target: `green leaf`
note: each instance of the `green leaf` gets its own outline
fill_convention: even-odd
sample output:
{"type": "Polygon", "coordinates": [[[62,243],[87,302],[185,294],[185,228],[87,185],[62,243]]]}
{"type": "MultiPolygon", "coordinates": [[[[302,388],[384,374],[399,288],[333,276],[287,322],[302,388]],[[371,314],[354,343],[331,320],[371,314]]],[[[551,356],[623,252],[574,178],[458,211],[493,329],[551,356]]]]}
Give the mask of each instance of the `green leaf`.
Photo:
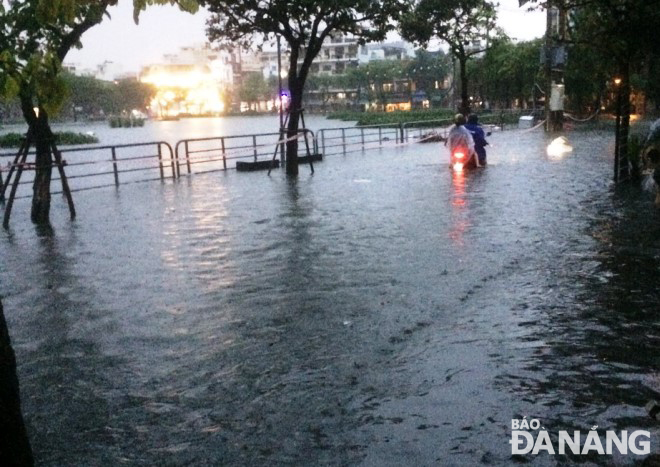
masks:
{"type": "Polygon", "coordinates": [[[139,17],[141,12],[145,10],[148,6],[155,5],[177,5],[182,12],[195,13],[199,10],[199,2],[196,0],[133,0],[133,18],[135,23],[139,25],[139,17]]]}

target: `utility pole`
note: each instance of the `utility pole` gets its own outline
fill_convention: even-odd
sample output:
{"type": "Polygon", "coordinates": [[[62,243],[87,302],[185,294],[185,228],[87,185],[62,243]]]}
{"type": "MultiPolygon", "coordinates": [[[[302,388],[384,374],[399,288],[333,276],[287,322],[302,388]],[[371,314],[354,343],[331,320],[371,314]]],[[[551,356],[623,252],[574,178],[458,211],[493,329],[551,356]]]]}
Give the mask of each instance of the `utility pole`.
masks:
{"type": "Polygon", "coordinates": [[[552,0],[547,0],[546,9],[546,27],[544,53],[545,86],[544,111],[545,109],[545,128],[548,132],[552,130],[550,104],[550,100],[552,89],[552,0]]]}
{"type": "MultiPolygon", "coordinates": [[[[279,112],[279,128],[280,140],[283,140],[286,134],[284,130],[283,102],[282,95],[283,88],[282,83],[282,72],[281,49],[281,37],[279,34],[277,37],[277,60],[278,68],[277,66],[278,80],[278,90],[279,112]]],[[[280,143],[280,154],[282,161],[284,165],[286,156],[285,153],[285,147],[284,143],[280,143]]]]}
{"type": "Polygon", "coordinates": [[[283,127],[283,119],[282,96],[282,74],[281,51],[281,39],[279,34],[277,37],[277,57],[278,89],[279,111],[279,121],[280,129],[284,128],[283,127]]]}
{"type": "Polygon", "coordinates": [[[544,52],[545,86],[545,109],[546,131],[559,131],[563,129],[564,72],[565,60],[565,50],[564,46],[566,31],[566,12],[561,0],[547,0],[546,9],[546,31],[544,52]]]}

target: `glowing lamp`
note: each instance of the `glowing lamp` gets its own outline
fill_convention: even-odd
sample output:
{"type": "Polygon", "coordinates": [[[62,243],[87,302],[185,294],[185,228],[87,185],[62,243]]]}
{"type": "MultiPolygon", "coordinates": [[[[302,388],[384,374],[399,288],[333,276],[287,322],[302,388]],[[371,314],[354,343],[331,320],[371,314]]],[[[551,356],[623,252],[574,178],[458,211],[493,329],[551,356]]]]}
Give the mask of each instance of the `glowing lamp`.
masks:
{"type": "Polygon", "coordinates": [[[560,159],[573,150],[573,148],[565,137],[558,137],[549,144],[547,148],[547,154],[550,158],[555,159],[560,159]]]}
{"type": "Polygon", "coordinates": [[[455,158],[458,159],[464,159],[465,155],[463,152],[456,152],[454,155],[455,158]]]}
{"type": "Polygon", "coordinates": [[[464,165],[462,162],[457,162],[453,164],[453,170],[457,172],[462,172],[464,165]]]}
{"type": "Polygon", "coordinates": [[[614,82],[617,86],[621,84],[622,81],[620,77],[619,79],[618,77],[614,79],[614,82]]]}

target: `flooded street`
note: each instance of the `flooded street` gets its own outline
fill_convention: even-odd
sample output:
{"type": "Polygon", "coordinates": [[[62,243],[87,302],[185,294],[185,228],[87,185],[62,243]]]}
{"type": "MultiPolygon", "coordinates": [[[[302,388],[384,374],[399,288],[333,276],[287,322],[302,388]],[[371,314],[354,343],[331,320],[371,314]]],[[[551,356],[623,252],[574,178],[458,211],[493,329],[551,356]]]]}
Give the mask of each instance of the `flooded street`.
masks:
{"type": "Polygon", "coordinates": [[[549,430],[650,430],[652,453],[659,453],[658,424],[647,415],[644,404],[660,397],[660,289],[660,215],[650,194],[634,188],[614,189],[611,182],[612,132],[568,132],[574,151],[559,159],[546,156],[547,135],[515,130],[492,134],[488,168],[458,176],[447,169],[447,150],[439,144],[418,144],[326,158],[311,176],[306,165],[297,181],[290,181],[281,173],[213,173],[170,181],[121,186],[75,194],[78,220],[69,223],[66,202],[55,196],[52,209],[53,233],[36,230],[29,221],[29,200],[16,202],[9,231],[0,231],[0,293],[17,357],[24,413],[36,459],[40,465],[486,465],[583,463],[632,465],[644,456],[511,456],[511,419],[536,418],[549,430]]]}

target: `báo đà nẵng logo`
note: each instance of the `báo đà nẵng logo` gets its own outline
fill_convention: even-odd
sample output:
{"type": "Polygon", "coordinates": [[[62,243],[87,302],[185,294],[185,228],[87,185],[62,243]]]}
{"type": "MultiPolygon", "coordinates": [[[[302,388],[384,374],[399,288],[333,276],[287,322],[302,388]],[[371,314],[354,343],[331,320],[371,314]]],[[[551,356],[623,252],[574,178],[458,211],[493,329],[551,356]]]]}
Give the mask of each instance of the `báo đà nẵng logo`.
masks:
{"type": "Polygon", "coordinates": [[[625,430],[618,432],[611,430],[606,431],[604,438],[597,432],[598,426],[594,426],[586,433],[578,431],[559,431],[553,442],[549,432],[543,427],[538,419],[532,419],[528,421],[526,417],[522,419],[512,419],[512,429],[510,442],[512,455],[518,455],[547,453],[551,455],[562,454],[586,455],[591,454],[610,455],[617,452],[623,455],[650,455],[650,432],[642,430],[629,432],[625,430]]]}

